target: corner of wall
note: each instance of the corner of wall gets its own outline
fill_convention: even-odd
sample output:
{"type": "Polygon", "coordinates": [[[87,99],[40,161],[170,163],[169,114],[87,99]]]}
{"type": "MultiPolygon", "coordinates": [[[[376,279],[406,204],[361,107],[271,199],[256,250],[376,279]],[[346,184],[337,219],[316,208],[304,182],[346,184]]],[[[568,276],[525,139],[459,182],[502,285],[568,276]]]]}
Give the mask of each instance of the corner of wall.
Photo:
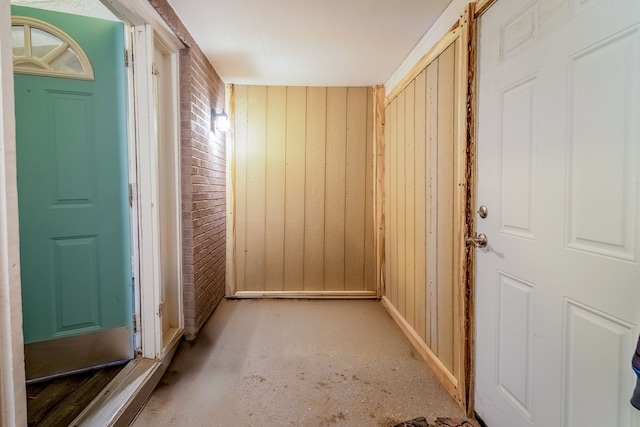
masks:
{"type": "Polygon", "coordinates": [[[394,72],[385,84],[387,93],[393,90],[412,69],[417,62],[444,36],[459,19],[466,6],[471,1],[467,0],[453,0],[442,14],[426,33],[416,46],[394,72]]]}

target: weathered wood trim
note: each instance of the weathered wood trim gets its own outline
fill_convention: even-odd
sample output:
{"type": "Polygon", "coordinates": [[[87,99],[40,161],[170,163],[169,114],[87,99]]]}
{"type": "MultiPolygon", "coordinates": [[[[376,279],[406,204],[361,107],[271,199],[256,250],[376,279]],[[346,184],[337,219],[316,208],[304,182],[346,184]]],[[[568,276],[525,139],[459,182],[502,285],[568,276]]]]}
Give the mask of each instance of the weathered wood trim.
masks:
{"type": "MultiPolygon", "coordinates": [[[[466,28],[462,36],[463,44],[466,48],[466,63],[464,69],[466,73],[465,85],[466,89],[466,144],[464,177],[465,191],[464,223],[466,236],[475,235],[476,181],[476,139],[477,81],[476,76],[477,54],[477,21],[476,4],[471,4],[465,12],[466,28]]],[[[474,417],[475,361],[475,249],[465,248],[463,261],[462,280],[463,300],[465,304],[463,314],[463,330],[465,341],[463,353],[465,393],[464,398],[467,416],[474,417]]]]}
{"type": "Polygon", "coordinates": [[[426,67],[452,44],[458,39],[460,32],[460,28],[455,28],[446,34],[417,62],[411,70],[388,94],[385,101],[386,106],[405,89],[426,67]]]}
{"type": "Polygon", "coordinates": [[[474,7],[474,15],[476,18],[483,14],[486,10],[494,4],[497,0],[477,0],[474,7]]]}
{"type": "Polygon", "coordinates": [[[378,85],[374,87],[374,100],[373,104],[374,114],[374,189],[375,228],[376,256],[376,284],[377,296],[381,298],[385,290],[385,192],[384,188],[385,178],[385,142],[384,138],[385,122],[385,108],[384,104],[385,94],[385,89],[384,85],[378,85]]]}
{"type": "Polygon", "coordinates": [[[454,377],[429,347],[415,331],[398,310],[394,306],[392,302],[385,296],[381,299],[383,304],[393,319],[407,337],[418,352],[448,392],[454,399],[459,406],[463,403],[459,400],[457,391],[459,384],[458,380],[454,377]]]}
{"type": "Polygon", "coordinates": [[[236,225],[235,221],[236,201],[235,151],[235,87],[232,83],[225,85],[225,96],[226,104],[225,109],[231,120],[231,131],[227,134],[226,155],[226,248],[226,296],[231,296],[235,294],[236,290],[236,259],[235,255],[236,249],[236,225]]]}
{"type": "Polygon", "coordinates": [[[469,157],[474,155],[471,151],[471,134],[473,127],[470,106],[470,97],[473,92],[470,86],[472,82],[475,47],[475,40],[474,3],[470,3],[465,10],[460,21],[460,27],[461,31],[459,49],[457,85],[459,91],[457,102],[458,107],[457,136],[458,140],[456,169],[458,184],[456,229],[459,234],[457,238],[458,274],[456,326],[457,330],[457,337],[460,386],[458,391],[462,409],[468,413],[473,413],[473,405],[471,392],[474,374],[470,365],[472,349],[470,345],[473,339],[472,320],[469,316],[473,306],[472,296],[473,262],[475,252],[466,245],[465,238],[473,232],[474,213],[473,188],[471,184],[470,166],[474,164],[469,157]]]}

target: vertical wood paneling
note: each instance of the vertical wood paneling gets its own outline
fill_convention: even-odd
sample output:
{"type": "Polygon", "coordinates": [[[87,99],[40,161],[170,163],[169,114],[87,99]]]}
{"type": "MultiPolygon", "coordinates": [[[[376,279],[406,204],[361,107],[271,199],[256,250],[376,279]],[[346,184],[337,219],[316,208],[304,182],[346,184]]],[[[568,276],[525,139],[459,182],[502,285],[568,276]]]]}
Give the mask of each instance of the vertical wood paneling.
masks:
{"type": "Polygon", "coordinates": [[[427,272],[427,341],[433,350],[437,350],[438,337],[437,298],[437,194],[437,184],[438,158],[437,154],[438,128],[438,58],[427,67],[426,83],[427,87],[427,136],[428,144],[426,149],[427,155],[427,200],[428,208],[426,212],[427,238],[427,262],[426,266],[427,272]]]}
{"type": "Polygon", "coordinates": [[[266,262],[265,266],[266,272],[266,278],[265,289],[282,289],[285,263],[284,253],[285,205],[285,140],[287,124],[285,112],[286,108],[286,87],[267,87],[266,123],[266,186],[266,229],[265,250],[266,262]]]}
{"type": "Polygon", "coordinates": [[[360,290],[364,289],[365,243],[366,204],[367,164],[367,144],[362,142],[367,136],[367,88],[349,88],[347,99],[347,121],[345,197],[345,290],[360,290]]]}
{"type": "Polygon", "coordinates": [[[324,289],[324,263],[325,251],[324,247],[325,215],[324,207],[325,201],[325,152],[326,130],[327,90],[323,88],[308,88],[307,99],[306,135],[305,224],[304,277],[304,290],[313,290],[324,289]]]}
{"type": "Polygon", "coordinates": [[[467,223],[473,215],[469,210],[469,169],[466,162],[473,157],[473,140],[471,132],[472,72],[471,65],[474,52],[472,41],[474,5],[470,3],[456,27],[443,37],[399,85],[388,94],[385,140],[387,144],[385,163],[387,182],[385,239],[387,243],[387,282],[383,303],[446,388],[468,414],[474,413],[470,405],[472,356],[468,348],[473,339],[469,300],[470,284],[468,257],[464,237],[473,226],[467,223]]]}
{"type": "Polygon", "coordinates": [[[246,86],[239,86],[235,88],[235,103],[236,111],[234,119],[235,128],[234,132],[236,140],[235,149],[236,155],[235,159],[236,207],[235,213],[236,229],[235,235],[236,239],[235,252],[235,268],[236,290],[245,290],[246,241],[247,217],[247,135],[248,90],[246,86]]]}
{"type": "Polygon", "coordinates": [[[237,149],[235,158],[237,211],[236,234],[245,240],[236,243],[236,267],[243,272],[236,277],[236,296],[260,296],[278,292],[293,296],[325,295],[337,292],[349,296],[376,296],[376,272],[373,191],[373,88],[238,87],[234,136],[237,149]]]}
{"type": "Polygon", "coordinates": [[[454,274],[455,256],[453,251],[454,229],[454,199],[456,194],[454,177],[455,145],[454,137],[455,123],[455,45],[451,45],[440,57],[438,79],[438,184],[437,188],[438,208],[437,228],[438,232],[438,272],[437,276],[438,286],[438,343],[437,354],[440,359],[450,371],[454,372],[454,356],[453,352],[454,330],[453,284],[456,278],[454,274]]]}
{"type": "Polygon", "coordinates": [[[388,233],[389,248],[388,252],[389,260],[389,278],[387,286],[389,291],[388,294],[394,306],[398,307],[398,269],[397,265],[398,257],[398,226],[397,222],[398,214],[398,194],[397,190],[398,174],[397,159],[398,155],[397,144],[397,111],[398,101],[396,97],[388,107],[390,117],[389,117],[386,136],[388,143],[386,144],[387,150],[387,154],[386,158],[389,166],[389,189],[388,198],[389,202],[388,215],[389,224],[388,233]]]}
{"type": "Polygon", "coordinates": [[[415,221],[415,305],[416,312],[415,317],[415,329],[419,336],[426,342],[427,338],[426,281],[426,214],[427,210],[426,195],[427,190],[426,181],[426,147],[427,143],[426,136],[426,71],[424,71],[416,78],[415,85],[415,203],[414,209],[415,221]]]}
{"type": "Polygon", "coordinates": [[[406,213],[405,211],[406,220],[405,224],[406,230],[406,250],[405,254],[406,288],[405,299],[406,297],[406,312],[405,317],[410,324],[415,325],[415,221],[415,171],[416,167],[415,162],[415,82],[411,82],[406,89],[405,118],[405,163],[406,213]]]}
{"type": "Polygon", "coordinates": [[[376,291],[377,284],[376,247],[376,228],[374,215],[369,214],[376,211],[374,192],[376,191],[376,177],[374,167],[374,146],[377,142],[374,138],[375,129],[374,114],[375,107],[374,97],[375,99],[374,91],[368,90],[366,92],[367,97],[366,110],[367,114],[365,127],[366,131],[366,141],[373,141],[366,144],[365,177],[365,211],[363,212],[365,224],[365,264],[364,269],[365,279],[364,289],[370,291],[376,291]]]}
{"type": "Polygon", "coordinates": [[[265,221],[266,217],[266,137],[267,125],[266,121],[267,97],[267,87],[248,87],[248,118],[247,143],[247,171],[246,180],[247,202],[247,212],[251,214],[247,216],[245,274],[245,290],[265,290],[266,261],[265,257],[266,227],[265,221]]]}
{"type": "Polygon", "coordinates": [[[285,210],[286,214],[285,229],[285,262],[284,291],[303,290],[304,280],[305,192],[305,180],[306,160],[305,151],[306,123],[306,87],[288,87],[287,90],[286,107],[286,185],[285,210]]]}
{"type": "Polygon", "coordinates": [[[397,267],[398,269],[398,304],[397,308],[402,315],[406,317],[406,215],[406,162],[405,123],[406,92],[404,90],[398,97],[398,103],[397,148],[397,173],[398,211],[397,215],[398,253],[397,267]]]}
{"type": "Polygon", "coordinates": [[[325,216],[325,288],[329,290],[344,290],[345,242],[344,236],[345,230],[345,186],[346,172],[345,168],[346,154],[347,97],[347,88],[331,88],[327,89],[327,104],[331,106],[327,113],[326,171],[325,216]]]}

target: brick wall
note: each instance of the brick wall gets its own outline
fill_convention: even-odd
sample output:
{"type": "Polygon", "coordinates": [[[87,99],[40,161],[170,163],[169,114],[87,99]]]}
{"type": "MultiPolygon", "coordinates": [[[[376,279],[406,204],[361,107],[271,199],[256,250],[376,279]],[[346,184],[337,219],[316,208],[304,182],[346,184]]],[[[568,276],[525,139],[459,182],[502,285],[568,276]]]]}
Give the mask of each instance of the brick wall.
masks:
{"type": "Polygon", "coordinates": [[[224,105],[224,85],[214,69],[166,0],[148,0],[187,47],[180,52],[180,90],[181,136],[183,265],[184,312],[185,318],[185,335],[188,340],[193,339],[223,297],[225,290],[225,209],[225,151],[226,135],[221,132],[212,132],[210,114],[212,107],[221,112],[224,105]]]}

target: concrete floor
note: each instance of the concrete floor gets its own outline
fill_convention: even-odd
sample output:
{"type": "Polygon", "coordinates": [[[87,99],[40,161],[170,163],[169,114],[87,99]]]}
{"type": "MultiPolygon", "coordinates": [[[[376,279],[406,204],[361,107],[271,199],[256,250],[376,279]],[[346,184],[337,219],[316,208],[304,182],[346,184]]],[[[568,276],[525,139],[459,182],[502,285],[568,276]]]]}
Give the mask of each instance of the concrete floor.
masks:
{"type": "Polygon", "coordinates": [[[422,415],[432,422],[438,417],[460,417],[464,416],[401,331],[378,301],[306,300],[231,300],[222,302],[192,344],[183,342],[163,379],[134,423],[135,427],[152,426],[330,426],[390,426],[422,415]]]}

